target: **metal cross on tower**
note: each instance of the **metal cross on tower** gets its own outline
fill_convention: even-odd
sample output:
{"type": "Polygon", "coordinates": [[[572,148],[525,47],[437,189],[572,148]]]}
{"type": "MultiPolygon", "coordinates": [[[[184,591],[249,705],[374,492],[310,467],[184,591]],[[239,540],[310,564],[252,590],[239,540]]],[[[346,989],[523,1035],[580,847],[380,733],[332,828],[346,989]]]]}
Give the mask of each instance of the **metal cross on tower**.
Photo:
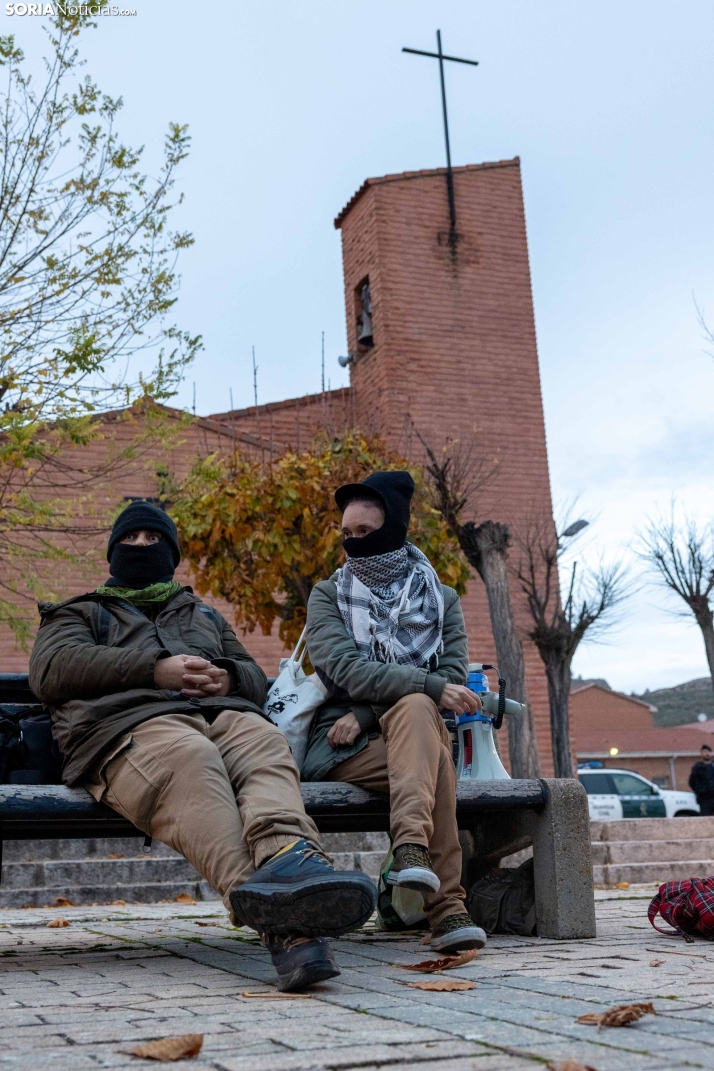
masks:
{"type": "Polygon", "coordinates": [[[402,51],[409,53],[438,59],[439,65],[444,130],[447,164],[447,188],[450,217],[450,227],[449,244],[454,252],[456,244],[456,213],[453,178],[451,159],[444,72],[444,60],[458,62],[476,66],[478,61],[446,55],[442,52],[441,37],[440,29],[436,33],[438,51],[435,53],[403,47],[402,51]]]}

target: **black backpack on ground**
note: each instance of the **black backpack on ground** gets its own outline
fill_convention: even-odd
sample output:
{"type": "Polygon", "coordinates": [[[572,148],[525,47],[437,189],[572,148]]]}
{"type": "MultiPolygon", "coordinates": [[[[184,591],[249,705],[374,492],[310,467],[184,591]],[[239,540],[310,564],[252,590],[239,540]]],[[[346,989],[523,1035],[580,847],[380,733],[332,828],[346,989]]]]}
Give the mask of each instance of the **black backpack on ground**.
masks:
{"type": "Polygon", "coordinates": [[[534,870],[532,857],[516,868],[495,868],[471,886],[467,900],[467,907],[473,921],[488,933],[511,934],[531,936],[536,934],[534,870]]]}

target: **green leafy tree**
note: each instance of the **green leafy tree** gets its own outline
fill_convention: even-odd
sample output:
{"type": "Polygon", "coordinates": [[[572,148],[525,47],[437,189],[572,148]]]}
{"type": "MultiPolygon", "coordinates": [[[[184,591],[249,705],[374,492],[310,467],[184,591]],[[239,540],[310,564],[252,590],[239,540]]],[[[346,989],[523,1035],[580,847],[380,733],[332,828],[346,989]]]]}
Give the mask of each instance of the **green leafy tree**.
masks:
{"type": "Polygon", "coordinates": [[[409,539],[429,557],[441,580],[463,594],[469,575],[468,567],[439,513],[430,505],[422,470],[387,449],[380,439],[351,430],[333,439],[322,435],[306,452],[289,451],[270,464],[237,455],[229,459],[215,455],[197,462],[186,480],[172,491],[172,514],[179,527],[183,547],[200,592],[227,599],[235,608],[236,621],[250,632],[259,626],[268,635],[277,619],[280,623],[280,637],[287,646],[295,644],[305,624],[307,602],[314,584],[330,576],[344,559],[339,523],[341,517],[334,500],[334,490],[343,483],[358,482],[376,470],[410,469],[416,485],[409,539]]]}
{"type": "MultiPolygon", "coordinates": [[[[179,199],[172,194],[177,168],[188,152],[187,127],[171,123],[164,144],[163,163],[155,179],[142,172],[142,151],[122,142],[114,126],[123,101],[105,95],[88,75],[82,76],[78,37],[94,25],[85,15],[59,15],[49,21],[45,75],[39,82],[28,73],[26,60],[13,37],[0,37],[0,62],[6,81],[0,96],[0,405],[0,616],[22,640],[30,627],[17,599],[35,588],[33,562],[71,555],[71,534],[76,517],[76,495],[68,506],[65,489],[71,481],[72,448],[82,448],[102,431],[96,414],[151,398],[159,400],[172,396],[186,366],[200,347],[200,339],[178,329],[169,319],[177,298],[176,257],[194,241],[189,233],[169,229],[169,214],[179,199]]],[[[106,473],[107,452],[99,467],[106,473]]]]}

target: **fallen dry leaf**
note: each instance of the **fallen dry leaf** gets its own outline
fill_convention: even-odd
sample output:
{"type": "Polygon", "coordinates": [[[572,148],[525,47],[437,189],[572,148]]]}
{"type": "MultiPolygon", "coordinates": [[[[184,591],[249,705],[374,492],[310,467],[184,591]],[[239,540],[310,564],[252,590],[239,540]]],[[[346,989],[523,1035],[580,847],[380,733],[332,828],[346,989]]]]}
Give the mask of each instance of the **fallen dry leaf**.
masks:
{"type": "Polygon", "coordinates": [[[620,882],[616,884],[616,888],[622,889],[626,889],[630,887],[630,883],[626,881],[622,882],[620,882]]]}
{"type": "Polygon", "coordinates": [[[72,907],[77,906],[72,900],[62,896],[57,896],[54,901],[52,907],[72,907]]]}
{"type": "Polygon", "coordinates": [[[625,1026],[640,1019],[646,1014],[656,1014],[652,1002],[638,1003],[616,1006],[603,1013],[591,1013],[578,1017],[577,1022],[588,1025],[615,1027],[625,1026]]]}
{"type": "Polygon", "coordinates": [[[655,959],[649,962],[650,967],[658,967],[664,963],[666,961],[658,959],[655,959]]]}
{"type": "Polygon", "coordinates": [[[442,977],[427,980],[405,983],[401,983],[413,988],[429,991],[446,991],[444,992],[470,990],[475,988],[475,983],[472,981],[453,979],[442,977]]]}
{"type": "Polygon", "coordinates": [[[590,1065],[584,1065],[574,1061],[567,1060],[561,1062],[558,1064],[549,1063],[547,1066],[547,1071],[595,1071],[597,1070],[590,1065]]]}
{"type": "Polygon", "coordinates": [[[140,1058],[161,1061],[174,1061],[187,1057],[197,1056],[202,1049],[204,1034],[190,1034],[175,1037],[169,1037],[143,1044],[129,1050],[123,1050],[128,1054],[140,1058]]]}
{"type": "Polygon", "coordinates": [[[69,924],[68,920],[62,917],[58,917],[47,923],[47,928],[55,928],[68,927],[69,924]]]}
{"type": "Polygon", "coordinates": [[[392,964],[392,966],[407,970],[416,971],[424,973],[433,973],[455,968],[471,961],[477,956],[477,950],[470,950],[458,955],[444,957],[439,959],[426,961],[411,965],[399,964],[392,964]]]}
{"type": "Polygon", "coordinates": [[[120,907],[126,906],[126,902],[125,901],[121,899],[117,899],[117,900],[110,902],[110,906],[122,906],[120,907]]]}
{"type": "Polygon", "coordinates": [[[308,999],[312,997],[312,994],[306,993],[288,993],[277,991],[253,992],[247,991],[243,991],[240,996],[247,998],[289,998],[293,999],[300,998],[304,998],[308,999]]]}
{"type": "Polygon", "coordinates": [[[424,936],[420,941],[420,945],[425,946],[429,946],[431,942],[431,934],[429,933],[424,936]]]}
{"type": "Polygon", "coordinates": [[[192,897],[185,893],[181,893],[175,898],[175,902],[180,903],[191,904],[195,904],[196,902],[195,898],[192,897]]]}

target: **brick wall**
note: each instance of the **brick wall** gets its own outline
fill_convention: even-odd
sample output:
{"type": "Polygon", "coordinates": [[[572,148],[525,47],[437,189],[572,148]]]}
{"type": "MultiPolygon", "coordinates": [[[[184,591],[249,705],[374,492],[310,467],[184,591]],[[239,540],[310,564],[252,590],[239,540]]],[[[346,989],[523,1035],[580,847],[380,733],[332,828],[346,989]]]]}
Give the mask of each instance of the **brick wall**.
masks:
{"type": "Polygon", "coordinates": [[[214,415],[210,418],[224,423],[243,433],[257,435],[280,451],[282,446],[287,445],[299,451],[308,447],[317,432],[322,430],[339,433],[346,427],[353,427],[356,423],[353,394],[348,387],[265,405],[229,411],[214,415]]]}
{"type": "MultiPolygon", "coordinates": [[[[448,244],[448,207],[444,169],[369,179],[336,220],[342,234],[348,342],[355,359],[351,378],[358,421],[375,420],[394,445],[420,461],[424,453],[412,429],[416,428],[437,452],[450,440],[458,441],[488,467],[497,462],[497,476],[473,498],[465,515],[471,519],[508,522],[516,538],[533,519],[552,525],[552,512],[519,160],[454,169],[458,240],[455,258],[448,244]],[[357,335],[360,284],[369,277],[373,310],[374,345],[369,349],[359,346],[357,335]]],[[[544,771],[551,771],[547,686],[539,655],[528,641],[525,650],[528,683],[544,771]]],[[[463,600],[473,661],[495,661],[486,597],[480,580],[474,580],[463,600]]],[[[523,634],[528,628],[528,618],[514,591],[514,603],[523,634]]]]}
{"type": "Polygon", "coordinates": [[[626,727],[630,729],[652,729],[654,725],[651,711],[647,705],[615,692],[595,685],[571,692],[569,706],[571,733],[575,736],[579,730],[596,729],[608,730],[626,727]]]}
{"type": "MultiPolygon", "coordinates": [[[[107,415],[103,420],[100,434],[84,448],[64,450],[62,457],[66,470],[61,486],[49,484],[35,489],[38,498],[72,497],[77,531],[60,542],[76,561],[37,563],[35,570],[40,579],[41,598],[58,600],[93,589],[108,576],[105,554],[109,526],[107,518],[125,497],[154,497],[158,491],[157,468],[167,468],[179,478],[186,473],[195,459],[217,451],[229,451],[236,445],[244,452],[255,454],[260,448],[247,432],[243,434],[214,420],[201,419],[185,427],[180,421],[180,413],[165,408],[164,415],[168,423],[161,439],[141,445],[140,441],[146,434],[146,426],[142,417],[125,412],[107,415]],[[119,464],[110,460],[138,441],[137,456],[131,461],[119,464]]],[[[244,639],[248,648],[270,675],[275,673],[282,646],[276,637],[265,637],[257,631],[244,639]]],[[[0,626],[0,669],[4,672],[27,672],[29,653],[17,645],[7,627],[0,626]]],[[[234,624],[233,609],[225,601],[206,598],[234,624]]],[[[14,601],[34,614],[34,602],[18,597],[14,601]]],[[[176,579],[191,584],[187,569],[181,566],[176,579]]]]}

